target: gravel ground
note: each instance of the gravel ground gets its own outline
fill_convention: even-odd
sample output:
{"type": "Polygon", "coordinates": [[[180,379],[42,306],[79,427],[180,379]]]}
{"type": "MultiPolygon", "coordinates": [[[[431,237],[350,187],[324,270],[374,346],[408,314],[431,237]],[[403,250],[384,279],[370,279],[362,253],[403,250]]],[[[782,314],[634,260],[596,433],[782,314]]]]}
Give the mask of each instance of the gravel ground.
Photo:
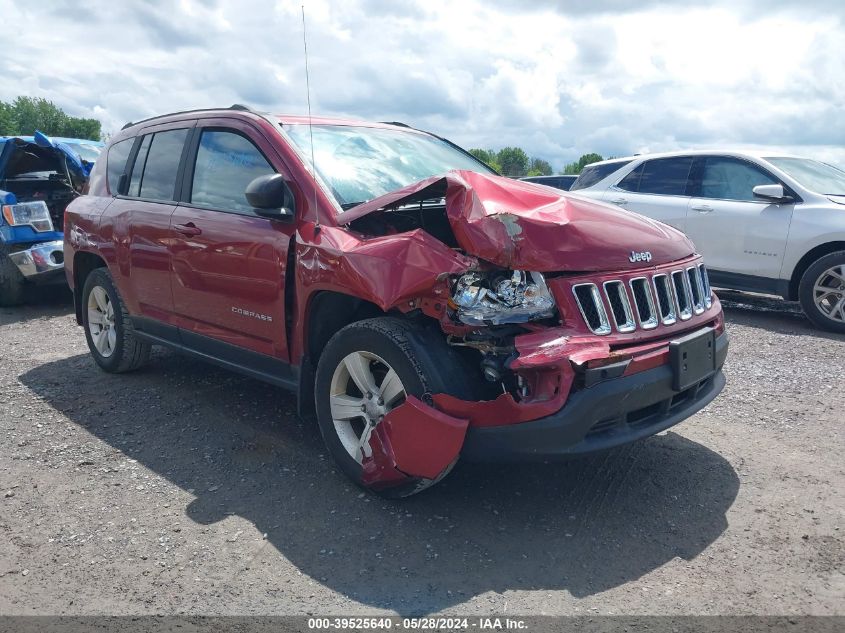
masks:
{"type": "Polygon", "coordinates": [[[94,366],[67,299],[38,298],[28,307],[0,310],[0,614],[340,614],[449,612],[459,614],[845,614],[845,468],[843,435],[845,338],[814,331],[792,304],[723,292],[732,346],[727,365],[728,386],[715,403],[668,433],[604,455],[561,464],[508,467],[461,465],[439,486],[405,502],[389,502],[361,493],[333,469],[315,428],[296,419],[294,399],[284,391],[161,350],[149,367],[132,375],[108,376],[94,366]]]}

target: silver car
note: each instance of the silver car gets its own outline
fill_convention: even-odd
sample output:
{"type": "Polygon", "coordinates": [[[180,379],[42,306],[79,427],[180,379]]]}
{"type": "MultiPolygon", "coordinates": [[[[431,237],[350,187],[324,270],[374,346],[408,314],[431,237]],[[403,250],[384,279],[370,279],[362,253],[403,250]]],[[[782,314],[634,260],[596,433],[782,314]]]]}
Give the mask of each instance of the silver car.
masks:
{"type": "Polygon", "coordinates": [[[572,193],[602,200],[671,225],[685,232],[695,243],[708,264],[713,286],[779,295],[788,300],[799,300],[805,313],[818,327],[845,334],[845,172],[821,161],[773,152],[723,151],[688,151],[645,155],[605,161],[587,166],[570,189],[572,193]]]}

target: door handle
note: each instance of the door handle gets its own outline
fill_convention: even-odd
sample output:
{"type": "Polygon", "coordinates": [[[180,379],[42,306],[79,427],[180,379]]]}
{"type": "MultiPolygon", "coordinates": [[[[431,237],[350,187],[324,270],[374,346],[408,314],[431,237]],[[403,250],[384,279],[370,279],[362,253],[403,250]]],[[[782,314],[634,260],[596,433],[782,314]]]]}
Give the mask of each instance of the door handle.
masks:
{"type": "Polygon", "coordinates": [[[189,236],[197,236],[201,234],[202,230],[196,226],[193,222],[189,222],[185,224],[178,224],[174,225],[174,229],[178,232],[184,235],[189,236]]]}
{"type": "Polygon", "coordinates": [[[714,211],[714,208],[708,205],[702,205],[698,206],[692,206],[691,209],[700,213],[710,213],[714,211]]]}
{"type": "Polygon", "coordinates": [[[612,204],[621,205],[627,204],[628,200],[624,198],[618,198],[608,201],[612,204]]]}

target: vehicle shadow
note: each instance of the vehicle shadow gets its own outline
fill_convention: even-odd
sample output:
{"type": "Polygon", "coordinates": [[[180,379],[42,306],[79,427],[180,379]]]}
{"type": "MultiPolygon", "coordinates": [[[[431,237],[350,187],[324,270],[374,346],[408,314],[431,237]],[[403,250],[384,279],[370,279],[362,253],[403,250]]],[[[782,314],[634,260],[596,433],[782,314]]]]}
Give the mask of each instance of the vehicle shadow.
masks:
{"type": "MultiPolygon", "coordinates": [[[[234,513],[250,521],[284,557],[310,578],[359,602],[409,615],[424,614],[457,605],[481,594],[513,590],[564,589],[579,597],[595,594],[637,579],[676,558],[691,560],[716,540],[727,527],[726,513],[738,494],[739,479],[728,461],[706,447],[672,432],[594,457],[564,463],[517,465],[461,465],[437,487],[399,503],[361,493],[333,468],[314,426],[294,417],[295,400],[285,392],[171,353],[158,353],[149,368],[130,375],[110,375],[97,371],[88,356],[80,355],[40,365],[21,376],[21,382],[74,423],[196,497],[184,509],[187,518],[208,526],[234,513]]],[[[284,587],[285,578],[269,572],[268,582],[284,587]]]]}
{"type": "Polygon", "coordinates": [[[15,323],[20,323],[44,317],[59,316],[73,312],[73,295],[67,286],[54,285],[50,286],[32,286],[26,288],[23,305],[8,307],[0,307],[0,326],[15,323]]]}

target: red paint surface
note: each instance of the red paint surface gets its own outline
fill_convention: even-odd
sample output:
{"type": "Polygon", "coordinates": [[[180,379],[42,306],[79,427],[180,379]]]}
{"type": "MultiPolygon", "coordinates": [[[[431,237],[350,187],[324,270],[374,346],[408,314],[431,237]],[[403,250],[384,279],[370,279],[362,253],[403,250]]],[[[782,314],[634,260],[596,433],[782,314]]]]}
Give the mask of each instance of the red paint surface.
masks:
{"type": "Polygon", "coordinates": [[[423,403],[411,395],[403,404],[389,412],[375,429],[371,438],[372,457],[364,460],[364,483],[371,484],[377,482],[382,484],[400,481],[400,475],[436,479],[458,458],[468,426],[469,421],[448,415],[423,403]]]}
{"type": "Polygon", "coordinates": [[[445,175],[432,177],[367,202],[339,215],[337,221],[342,225],[391,205],[432,197],[445,196],[447,213],[451,227],[460,245],[471,254],[499,266],[536,271],[574,271],[629,270],[641,267],[641,263],[632,263],[629,259],[631,252],[650,251],[655,264],[671,262],[693,255],[693,244],[680,232],[663,224],[609,205],[522,181],[466,171],[452,171],[445,175]]]}

